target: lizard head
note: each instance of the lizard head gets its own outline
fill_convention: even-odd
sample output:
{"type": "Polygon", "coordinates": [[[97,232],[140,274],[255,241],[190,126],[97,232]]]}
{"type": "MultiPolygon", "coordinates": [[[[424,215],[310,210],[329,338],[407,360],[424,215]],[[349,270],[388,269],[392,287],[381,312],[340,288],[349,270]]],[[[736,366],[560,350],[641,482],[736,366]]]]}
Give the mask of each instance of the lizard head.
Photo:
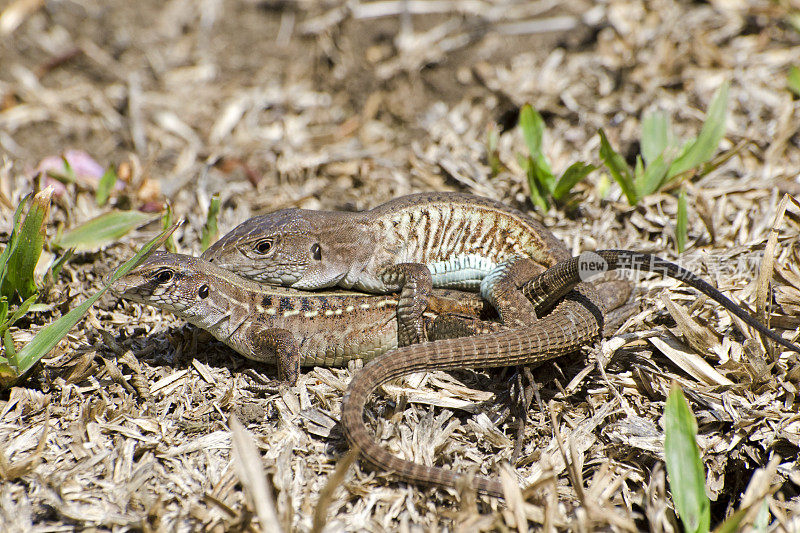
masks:
{"type": "Polygon", "coordinates": [[[156,251],[146,261],[118,280],[111,287],[112,293],[121,298],[154,306],[172,313],[200,327],[208,327],[217,323],[228,314],[230,305],[229,296],[223,293],[221,289],[233,285],[224,281],[224,276],[233,276],[200,259],[180,254],[156,251]]]}
{"type": "Polygon", "coordinates": [[[247,278],[266,283],[304,289],[314,289],[334,286],[346,275],[357,251],[342,246],[334,247],[340,241],[334,236],[346,225],[341,223],[350,213],[296,209],[286,209],[248,219],[232,230],[204,252],[201,257],[209,262],[247,278]]]}

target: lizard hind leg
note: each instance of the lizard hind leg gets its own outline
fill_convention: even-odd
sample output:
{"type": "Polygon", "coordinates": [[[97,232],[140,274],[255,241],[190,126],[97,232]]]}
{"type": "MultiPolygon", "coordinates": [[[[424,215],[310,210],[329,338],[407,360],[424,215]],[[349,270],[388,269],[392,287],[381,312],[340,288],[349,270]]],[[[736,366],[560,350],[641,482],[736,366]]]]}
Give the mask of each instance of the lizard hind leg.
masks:
{"type": "Polygon", "coordinates": [[[481,295],[494,306],[500,315],[503,323],[507,326],[515,327],[530,326],[538,319],[535,307],[520,289],[529,281],[543,272],[543,267],[529,258],[517,256],[499,265],[481,281],[481,295]]]}
{"type": "MultiPolygon", "coordinates": [[[[529,258],[517,256],[499,265],[481,282],[481,295],[493,305],[500,315],[504,325],[512,327],[521,327],[532,326],[538,319],[535,306],[522,291],[522,287],[543,272],[543,267],[529,258]]],[[[510,385],[511,411],[518,422],[511,462],[516,462],[521,452],[525,429],[527,425],[529,408],[537,388],[533,375],[528,366],[518,366],[510,385]]]]}

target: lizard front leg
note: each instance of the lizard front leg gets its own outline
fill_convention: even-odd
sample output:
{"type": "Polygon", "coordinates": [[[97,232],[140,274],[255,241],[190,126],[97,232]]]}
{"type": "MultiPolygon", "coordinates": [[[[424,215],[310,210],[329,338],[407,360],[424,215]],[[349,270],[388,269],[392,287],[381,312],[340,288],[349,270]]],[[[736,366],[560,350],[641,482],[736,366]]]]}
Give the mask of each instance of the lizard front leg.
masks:
{"type": "Polygon", "coordinates": [[[276,362],[279,381],[294,385],[299,377],[301,356],[298,343],[294,335],[286,329],[269,327],[259,322],[255,322],[246,329],[245,336],[249,341],[251,352],[251,359],[263,362],[276,362]]]}
{"type": "Polygon", "coordinates": [[[425,341],[425,327],[423,315],[428,306],[432,290],[432,276],[427,266],[415,263],[400,263],[387,268],[381,275],[383,282],[388,290],[400,293],[397,306],[398,336],[398,346],[404,346],[425,341]]]}

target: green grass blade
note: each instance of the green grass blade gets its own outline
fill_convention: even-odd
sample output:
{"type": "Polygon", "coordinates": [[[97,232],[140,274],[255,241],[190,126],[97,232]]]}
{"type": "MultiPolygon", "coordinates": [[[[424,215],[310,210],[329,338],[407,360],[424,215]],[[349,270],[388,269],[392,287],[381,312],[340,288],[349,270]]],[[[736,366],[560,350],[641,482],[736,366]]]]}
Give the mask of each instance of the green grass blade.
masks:
{"type": "Polygon", "coordinates": [[[641,154],[645,162],[648,166],[665,151],[670,142],[670,136],[669,119],[667,115],[659,110],[645,115],[642,122],[641,141],[641,154]]]}
{"type": "Polygon", "coordinates": [[[98,207],[106,204],[109,198],[111,191],[116,184],[117,180],[117,174],[113,164],[108,167],[99,181],[95,196],[98,207]]]}
{"type": "Polygon", "coordinates": [[[718,149],[719,144],[726,132],[727,104],[729,83],[725,82],[717,91],[709,108],[706,119],[696,140],[692,144],[687,144],[683,154],[673,161],[669,168],[665,181],[667,182],[673,178],[704,163],[712,158],[718,149]]]}
{"type": "Polygon", "coordinates": [[[20,306],[14,311],[9,319],[4,321],[0,326],[0,332],[4,332],[6,330],[18,320],[27,313],[32,304],[35,302],[39,295],[35,293],[20,304],[20,306]]]}
{"type": "Polygon", "coordinates": [[[59,257],[53,264],[49,270],[47,276],[53,284],[55,282],[62,269],[64,264],[72,257],[74,253],[74,249],[70,248],[59,257]]]}
{"type": "Polygon", "coordinates": [[[678,514],[684,525],[684,530],[688,533],[708,533],[710,525],[710,503],[705,491],[705,472],[696,441],[697,425],[688,403],[677,384],[673,383],[666,403],[664,419],[665,427],[665,456],[671,494],[678,514]]]}
{"type": "Polygon", "coordinates": [[[611,146],[602,128],[597,131],[601,139],[600,156],[613,178],[620,186],[630,205],[636,205],[639,199],[636,194],[634,183],[630,168],[622,156],[615,151],[611,146]]]}
{"type": "MultiPolygon", "coordinates": [[[[140,251],[118,268],[106,281],[102,289],[60,318],[44,328],[26,345],[17,354],[16,375],[21,376],[52,349],[72,328],[84,315],[88,310],[108,289],[113,283],[139,265],[154,251],[163,244],[180,224],[176,224],[144,245],[140,251]]],[[[0,382],[0,387],[9,386],[9,382],[0,382]]],[[[2,371],[0,371],[0,378],[2,378],[2,371]]]]}
{"type": "Polygon", "coordinates": [[[569,194],[573,187],[592,172],[598,169],[596,166],[579,161],[574,163],[566,169],[557,182],[552,194],[554,199],[558,201],[562,200],[569,194]]]}
{"type": "MultiPolygon", "coordinates": [[[[638,186],[644,174],[644,165],[643,160],[641,154],[636,155],[636,159],[633,171],[633,179],[635,186],[639,187],[638,186]]],[[[637,192],[638,196],[641,197],[641,194],[637,192]]]]}
{"type": "Polygon", "coordinates": [[[547,200],[547,195],[546,186],[542,181],[547,179],[541,173],[541,169],[530,156],[525,161],[526,175],[529,187],[529,196],[534,206],[545,212],[549,209],[549,204],[547,200]]]}
{"type": "Polygon", "coordinates": [[[44,245],[45,233],[53,190],[49,187],[35,194],[19,231],[19,237],[14,249],[9,255],[1,294],[10,299],[16,291],[23,301],[37,292],[34,276],[34,271],[44,245]]]}
{"type": "Polygon", "coordinates": [[[496,124],[492,123],[487,128],[487,158],[490,168],[490,176],[493,178],[499,174],[502,168],[502,163],[499,156],[499,133],[496,124]]]}
{"type": "Polygon", "coordinates": [[[217,193],[211,197],[208,211],[206,221],[203,227],[201,239],[201,251],[205,251],[216,239],[218,235],[218,218],[220,203],[219,194],[217,193]]]}
{"type": "Polygon", "coordinates": [[[0,297],[0,323],[4,323],[8,313],[9,306],[7,298],[3,297],[0,297]]]}
{"type": "Polygon", "coordinates": [[[98,249],[117,240],[129,232],[155,219],[157,215],[135,211],[111,211],[86,222],[64,233],[56,244],[59,248],[74,248],[81,251],[98,249]]]}
{"type": "Polygon", "coordinates": [[[688,219],[686,194],[684,189],[681,189],[678,200],[677,218],[676,225],[676,237],[678,253],[683,253],[685,249],[687,238],[688,219]]]}
{"type": "MultiPolygon", "coordinates": [[[[162,230],[165,230],[171,226],[173,222],[173,215],[171,205],[168,201],[166,207],[161,219],[162,225],[162,230]]],[[[173,239],[172,235],[170,235],[165,244],[165,248],[171,253],[177,253],[177,248],[173,239]]]]}
{"type": "Polygon", "coordinates": [[[540,114],[529,104],[524,104],[520,110],[519,123],[523,136],[525,142],[528,148],[530,156],[535,159],[538,155],[542,153],[542,139],[545,126],[544,122],[540,114]]]}
{"type": "Polygon", "coordinates": [[[4,368],[0,369],[0,374],[5,374],[6,368],[10,365],[17,365],[17,355],[11,334],[7,329],[3,334],[3,342],[6,356],[5,358],[1,358],[4,368]]]}
{"type": "Polygon", "coordinates": [[[649,195],[659,190],[663,183],[669,167],[669,163],[665,159],[664,152],[649,164],[635,182],[635,187],[639,198],[649,195]]]}
{"type": "Polygon", "coordinates": [[[54,178],[65,183],[74,183],[77,181],[77,177],[71,165],[65,155],[62,155],[61,158],[64,166],[64,170],[62,174],[50,172],[49,175],[54,178]]]}
{"type": "Polygon", "coordinates": [[[748,508],[740,509],[735,512],[725,519],[725,521],[716,528],[715,527],[714,533],[735,533],[741,531],[742,522],[748,513],[749,507],[748,508]]]}
{"type": "Polygon", "coordinates": [[[791,92],[793,92],[796,97],[800,98],[800,68],[794,65],[790,67],[789,72],[787,76],[787,86],[791,92]]]}
{"type": "MultiPolygon", "coordinates": [[[[7,272],[9,259],[15,250],[19,241],[20,223],[21,215],[23,210],[31,196],[30,194],[24,197],[16,209],[13,220],[12,233],[7,244],[0,255],[0,286],[4,285],[7,272]]],[[[6,296],[3,291],[3,296],[6,296]]]]}

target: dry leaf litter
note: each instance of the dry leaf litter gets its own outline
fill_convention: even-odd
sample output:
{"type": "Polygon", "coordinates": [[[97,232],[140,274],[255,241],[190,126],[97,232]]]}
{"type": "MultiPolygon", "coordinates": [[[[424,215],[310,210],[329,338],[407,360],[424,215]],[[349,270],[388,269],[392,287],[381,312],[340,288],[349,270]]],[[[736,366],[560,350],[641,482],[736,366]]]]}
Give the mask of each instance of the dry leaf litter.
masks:
{"type": "MultiPolygon", "coordinates": [[[[775,230],[774,269],[761,276],[772,281],[773,325],[796,331],[799,325],[798,208],[792,203],[773,229],[782,193],[799,194],[800,104],[785,87],[788,68],[800,60],[799,6],[788,1],[516,2],[380,2],[215,0],[42,2],[6,1],[0,15],[0,233],[7,241],[14,205],[43,181],[34,179],[40,161],[76,149],[104,166],[116,164],[124,184],[111,201],[120,207],[158,211],[168,200],[176,216],[188,221],[175,235],[180,252],[198,254],[200,233],[211,194],[220,194],[223,232],[252,215],[286,207],[364,209],[414,191],[461,190],[492,197],[533,212],[517,157],[525,148],[515,124],[518,107],[528,101],[543,113],[548,126],[544,149],[557,173],[578,159],[598,163],[599,127],[629,161],[638,151],[642,113],[659,108],[669,114],[678,137],[696,136],[715,88],[731,80],[728,127],[721,149],[741,148],[715,171],[688,184],[690,245],[680,262],[755,310],[765,241],[775,230]],[[498,155],[507,169],[492,177],[486,155],[489,129],[500,131],[498,155]]],[[[506,503],[458,490],[411,487],[351,462],[337,422],[343,390],[358,367],[305,369],[297,387],[266,392],[248,389],[275,371],[246,362],[206,334],[159,310],[104,298],[54,350],[30,379],[0,397],[0,530],[305,530],[324,526],[326,531],[525,530],[538,524],[562,530],[678,531],[663,463],[663,403],[672,380],[681,384],[696,415],[714,522],[768,494],[769,531],[797,529],[800,427],[796,403],[800,369],[797,353],[773,357],[731,316],[678,282],[655,277],[636,280],[634,313],[613,337],[535,370],[540,396],[531,409],[520,461],[508,470],[516,424],[507,415],[510,372],[469,370],[407,377],[384,387],[367,415],[382,445],[408,459],[501,478],[509,489],[506,503]]],[[[632,209],[614,184],[604,193],[600,171],[576,188],[577,204],[539,216],[574,252],[619,246],[675,258],[674,225],[677,203],[673,190],[654,194],[632,209]]],[[[25,318],[12,331],[17,346],[101,286],[101,279],[159,229],[157,221],[100,251],[79,252],[41,299],[52,308],[25,318]]],[[[48,236],[99,215],[91,181],[65,186],[55,196],[48,236]]]]}

